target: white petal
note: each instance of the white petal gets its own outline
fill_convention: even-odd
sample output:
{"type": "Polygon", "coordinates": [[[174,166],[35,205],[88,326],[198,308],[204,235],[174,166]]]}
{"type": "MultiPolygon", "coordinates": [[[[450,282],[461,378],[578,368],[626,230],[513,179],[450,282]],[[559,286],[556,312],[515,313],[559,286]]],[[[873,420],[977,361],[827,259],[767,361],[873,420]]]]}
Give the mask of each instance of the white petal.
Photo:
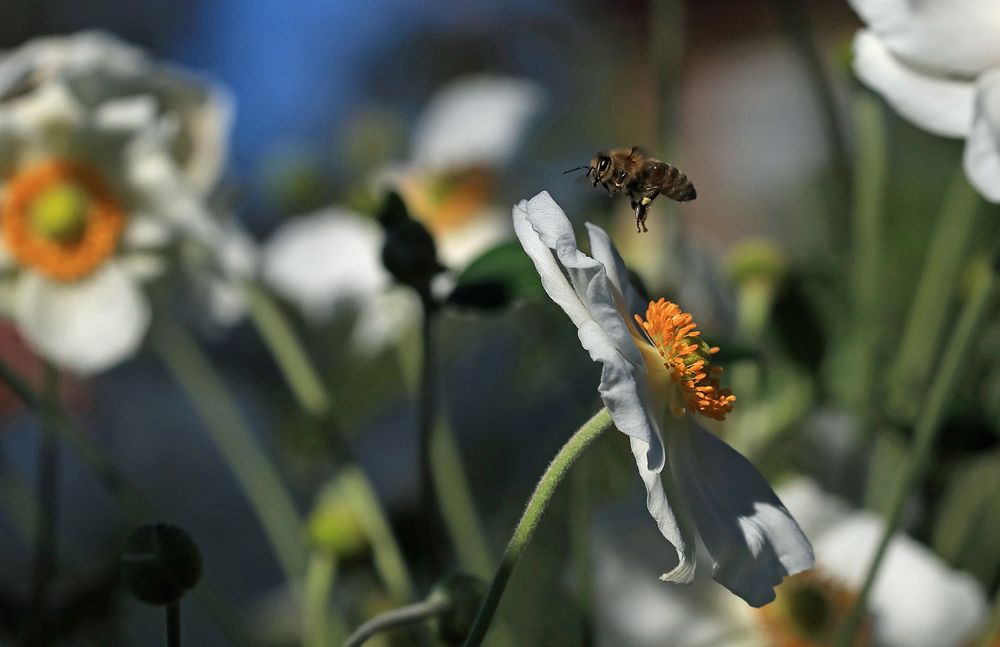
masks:
{"type": "Polygon", "coordinates": [[[595,643],[602,647],[663,647],[666,643],[673,647],[763,647],[759,629],[743,604],[707,578],[697,578],[687,587],[664,586],[649,575],[650,565],[662,549],[662,538],[649,524],[645,509],[630,503],[596,511],[592,534],[591,549],[594,577],[595,643]]]}
{"type": "Polygon", "coordinates": [[[623,297],[625,309],[629,316],[643,313],[647,305],[632,284],[624,261],[608,235],[603,229],[590,223],[585,223],[589,233],[592,256],[604,265],[608,278],[623,297]]]}
{"type": "Polygon", "coordinates": [[[141,343],[150,322],[150,306],[135,281],[115,263],[108,263],[93,274],[78,281],[69,283],[53,282],[33,272],[24,272],[18,280],[15,297],[15,316],[20,331],[41,354],[59,365],[84,374],[94,373],[109,368],[133,354],[141,343]]]}
{"type": "Polygon", "coordinates": [[[460,269],[466,266],[484,252],[511,237],[510,222],[501,211],[486,208],[470,218],[466,224],[456,229],[451,229],[437,238],[438,255],[443,264],[450,268],[460,269]]]}
{"type": "Polygon", "coordinates": [[[776,487],[777,493],[806,536],[814,541],[830,529],[848,518],[850,510],[844,502],[828,495],[812,480],[805,478],[798,478],[776,487]]]}
{"type": "Polygon", "coordinates": [[[157,105],[155,99],[149,95],[137,95],[128,97],[117,97],[104,102],[97,107],[93,116],[97,126],[104,129],[132,132],[138,131],[148,127],[154,122],[157,116],[157,105]]]}
{"type": "Polygon", "coordinates": [[[128,248],[153,249],[163,247],[171,241],[172,231],[165,221],[151,214],[142,212],[133,212],[128,219],[127,225],[123,235],[123,244],[128,248]]]}
{"type": "MultiPolygon", "coordinates": [[[[512,215],[515,232],[522,246],[533,262],[538,272],[544,289],[551,299],[564,310],[574,324],[578,326],[591,319],[590,314],[586,307],[569,282],[548,246],[543,242],[539,233],[528,220],[529,201],[523,200],[513,207],[512,215]]],[[[536,204],[533,208],[537,210],[540,206],[536,204]]]]}
{"type": "Polygon", "coordinates": [[[542,104],[542,93],[538,86],[528,80],[497,77],[475,77],[454,82],[442,90],[432,99],[415,127],[412,143],[412,165],[433,170],[475,165],[500,166],[510,161],[524,138],[528,124],[542,104]]]}
{"type": "Polygon", "coordinates": [[[882,41],[870,31],[859,31],[854,42],[854,68],[857,75],[862,81],[880,94],[902,116],[921,128],[938,135],[950,137],[964,137],[969,131],[972,122],[974,95],[974,86],[972,82],[934,76],[909,66],[893,55],[882,41]]]}
{"type": "Polygon", "coordinates": [[[775,596],[773,589],[785,577],[813,567],[813,553],[809,542],[762,475],[746,459],[715,436],[693,424],[683,427],[679,424],[668,432],[668,457],[670,474],[675,481],[685,509],[692,517],[704,544],[713,560],[713,578],[752,606],[759,607],[773,600],[775,596]]]}
{"type": "Polygon", "coordinates": [[[348,345],[363,355],[374,355],[399,342],[407,332],[414,330],[420,320],[422,309],[419,299],[412,289],[396,287],[361,300],[348,345]]]}
{"type": "Polygon", "coordinates": [[[993,0],[851,0],[851,4],[868,26],[894,54],[919,66],[937,71],[943,76],[961,75],[970,78],[989,68],[1000,65],[1000,11],[993,0]]]}
{"type": "Polygon", "coordinates": [[[977,83],[976,101],[972,127],[967,140],[964,152],[964,169],[971,183],[987,200],[1000,204],[1000,69],[981,75],[977,83]]]}
{"type": "Polygon", "coordinates": [[[672,482],[669,494],[665,490],[659,469],[649,469],[651,447],[643,441],[634,437],[629,437],[630,445],[640,477],[646,490],[646,506],[649,513],[653,518],[660,532],[675,549],[678,562],[671,570],[661,575],[660,580],[682,584],[688,584],[694,579],[697,555],[697,543],[690,519],[684,517],[683,507],[678,505],[680,496],[674,491],[672,482]],[[675,513],[675,509],[680,512],[680,517],[675,513]]]}
{"type": "Polygon", "coordinates": [[[262,273],[264,281],[284,297],[294,302],[310,317],[320,319],[330,316],[335,305],[342,300],[364,299],[383,290],[389,284],[389,277],[381,263],[382,231],[373,221],[350,211],[332,208],[295,219],[279,228],[262,249],[262,273]]]}
{"type": "Polygon", "coordinates": [[[124,271],[131,275],[141,282],[147,282],[155,279],[167,272],[168,264],[167,259],[159,254],[140,252],[120,254],[116,261],[124,271]]]}
{"type": "Polygon", "coordinates": [[[642,457],[645,462],[645,469],[658,474],[665,464],[665,454],[653,408],[649,406],[644,364],[636,365],[625,358],[603,328],[597,322],[590,320],[582,323],[577,331],[582,344],[594,361],[601,363],[602,372],[599,390],[603,403],[610,413],[619,431],[641,442],[643,447],[642,457]]]}
{"type": "MultiPolygon", "coordinates": [[[[871,593],[870,604],[875,620],[875,635],[877,644],[904,647],[951,647],[963,644],[986,618],[987,606],[981,588],[971,576],[952,570],[927,549],[903,534],[893,538],[871,593]]],[[[884,528],[882,520],[871,513],[856,513],[849,519],[833,528],[816,541],[816,553],[818,566],[854,587],[860,587],[884,528]]]]}

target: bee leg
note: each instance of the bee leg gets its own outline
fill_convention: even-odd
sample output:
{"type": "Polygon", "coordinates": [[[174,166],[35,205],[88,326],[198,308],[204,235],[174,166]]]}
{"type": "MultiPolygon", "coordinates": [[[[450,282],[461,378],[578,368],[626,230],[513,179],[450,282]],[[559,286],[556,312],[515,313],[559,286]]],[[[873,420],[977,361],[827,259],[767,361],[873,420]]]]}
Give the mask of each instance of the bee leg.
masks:
{"type": "Polygon", "coordinates": [[[633,201],[633,206],[635,210],[637,233],[649,232],[645,224],[645,222],[647,215],[647,205],[633,201]]]}

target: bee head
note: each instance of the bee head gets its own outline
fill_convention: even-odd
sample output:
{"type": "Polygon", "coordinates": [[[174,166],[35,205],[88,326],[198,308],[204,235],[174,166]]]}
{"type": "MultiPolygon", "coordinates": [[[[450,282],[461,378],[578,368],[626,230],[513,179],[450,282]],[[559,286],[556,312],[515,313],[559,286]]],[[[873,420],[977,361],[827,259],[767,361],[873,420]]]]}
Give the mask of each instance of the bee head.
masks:
{"type": "Polygon", "coordinates": [[[588,173],[591,177],[594,187],[610,178],[611,172],[612,161],[609,155],[603,152],[599,152],[591,161],[590,166],[590,170],[588,173]]]}

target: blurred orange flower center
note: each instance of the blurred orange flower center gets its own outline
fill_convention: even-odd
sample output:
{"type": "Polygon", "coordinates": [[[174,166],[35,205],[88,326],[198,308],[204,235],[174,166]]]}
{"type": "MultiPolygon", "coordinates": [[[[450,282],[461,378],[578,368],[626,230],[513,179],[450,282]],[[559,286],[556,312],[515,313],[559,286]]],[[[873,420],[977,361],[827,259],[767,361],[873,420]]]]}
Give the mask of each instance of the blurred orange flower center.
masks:
{"type": "Polygon", "coordinates": [[[685,403],[692,411],[716,420],[724,420],[726,415],[731,412],[736,398],[729,389],[721,389],[717,376],[723,372],[721,367],[711,365],[710,356],[718,352],[718,347],[710,347],[702,340],[691,315],[682,311],[678,305],[664,299],[649,303],[645,319],[635,314],[635,320],[658,352],[671,378],[681,389],[685,403]]]}
{"type": "Polygon", "coordinates": [[[19,172],[8,180],[4,188],[0,218],[3,240],[7,248],[18,263],[36,269],[50,278],[62,281],[76,280],[94,271],[114,253],[125,225],[125,214],[106,182],[97,172],[80,163],[56,159],[36,164],[19,172]]]}
{"type": "MultiPolygon", "coordinates": [[[[815,569],[787,578],[776,590],[776,600],[770,604],[755,610],[756,617],[770,638],[774,647],[822,647],[832,644],[841,622],[855,602],[857,596],[855,592],[836,581],[819,573],[815,569]]],[[[870,618],[866,618],[856,635],[852,646],[861,647],[871,644],[871,627],[870,618]]]]}
{"type": "Polygon", "coordinates": [[[409,177],[402,181],[399,188],[410,210],[434,235],[439,236],[458,229],[469,223],[488,202],[493,192],[494,178],[493,173],[485,168],[473,167],[466,169],[425,177],[409,177]]]}

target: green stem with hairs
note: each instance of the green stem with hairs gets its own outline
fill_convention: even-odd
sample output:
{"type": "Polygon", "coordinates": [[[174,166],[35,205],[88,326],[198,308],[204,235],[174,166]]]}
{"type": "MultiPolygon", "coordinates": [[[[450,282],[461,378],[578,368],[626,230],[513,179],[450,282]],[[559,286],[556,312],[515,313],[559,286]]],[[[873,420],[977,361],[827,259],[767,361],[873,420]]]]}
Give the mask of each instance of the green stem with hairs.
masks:
{"type": "Polygon", "coordinates": [[[934,233],[931,237],[927,257],[910,310],[896,358],[888,373],[889,384],[888,405],[890,412],[898,414],[907,422],[912,421],[917,401],[911,396],[925,387],[929,378],[943,328],[950,313],[949,302],[974,234],[974,226],[981,202],[977,194],[967,182],[963,170],[960,166],[956,171],[943,203],[934,233]]]}
{"type": "Polygon", "coordinates": [[[954,331],[945,349],[941,363],[927,392],[917,424],[908,457],[893,494],[883,533],[856,601],[844,621],[837,643],[838,647],[850,647],[866,608],[867,600],[891,540],[900,523],[904,506],[924,467],[946,411],[946,406],[957,379],[961,374],[966,358],[985,315],[997,284],[996,267],[997,258],[995,253],[989,269],[983,268],[975,278],[972,290],[962,309],[954,331]]]}
{"type": "Polygon", "coordinates": [[[614,428],[614,424],[607,409],[602,409],[579,429],[561,448],[542,476],[530,498],[501,559],[500,564],[477,614],[474,624],[465,642],[465,647],[476,647],[482,643],[497,610],[505,589],[513,570],[533,535],[556,489],[573,465],[593,442],[605,432],[614,428]]]}
{"type": "Polygon", "coordinates": [[[182,328],[165,317],[154,326],[151,336],[152,344],[201,417],[213,441],[232,471],[252,506],[273,548],[287,580],[291,582],[300,582],[305,570],[307,553],[302,536],[302,525],[292,497],[273,464],[266,455],[257,438],[246,425],[241,413],[222,380],[195,340],[182,328]]]}

